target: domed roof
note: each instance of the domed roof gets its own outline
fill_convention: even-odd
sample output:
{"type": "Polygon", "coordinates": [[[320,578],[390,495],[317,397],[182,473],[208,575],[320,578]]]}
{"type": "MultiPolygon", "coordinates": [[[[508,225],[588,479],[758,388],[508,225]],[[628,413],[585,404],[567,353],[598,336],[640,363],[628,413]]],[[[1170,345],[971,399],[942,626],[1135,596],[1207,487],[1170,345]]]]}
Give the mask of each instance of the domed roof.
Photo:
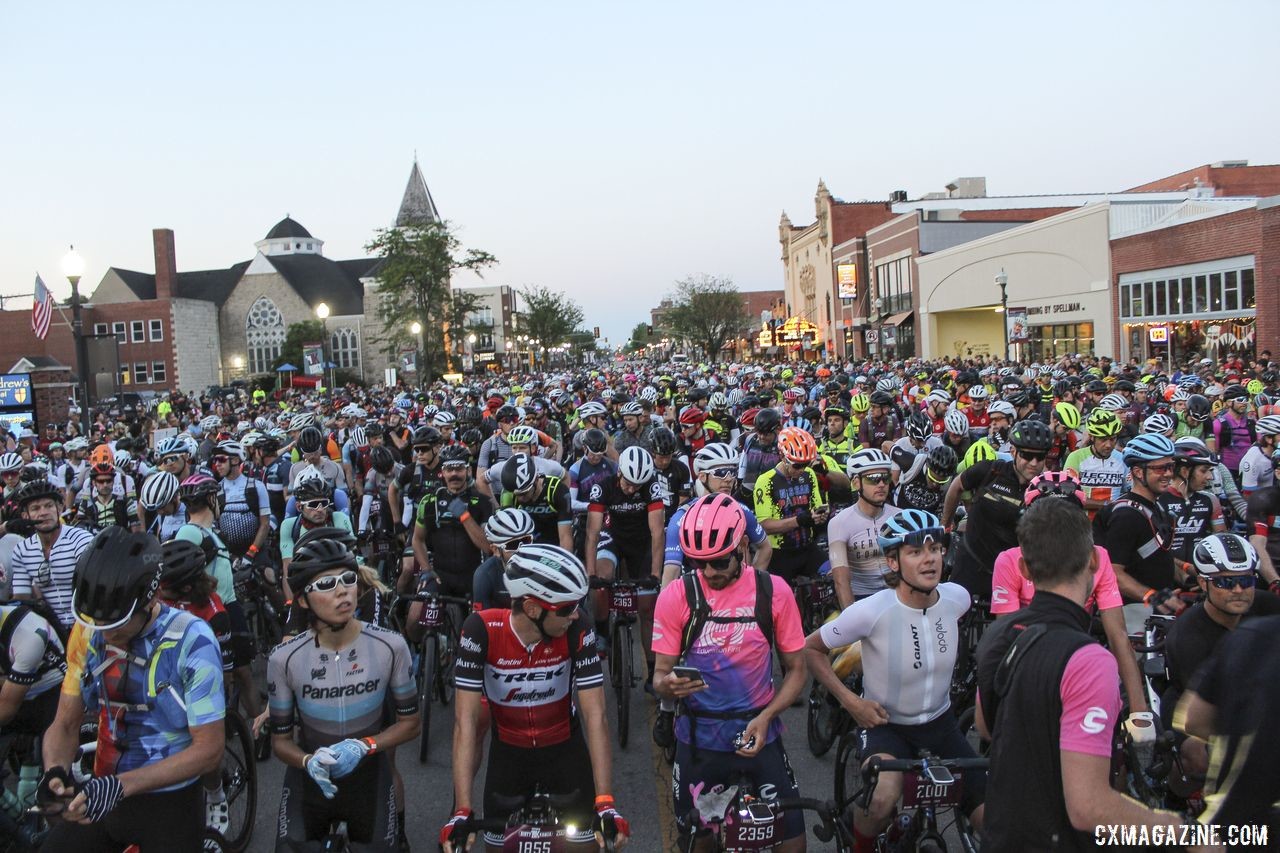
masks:
{"type": "Polygon", "coordinates": [[[286,215],[286,217],[276,224],[268,233],[265,239],[294,238],[312,238],[312,235],[299,223],[286,215]]]}

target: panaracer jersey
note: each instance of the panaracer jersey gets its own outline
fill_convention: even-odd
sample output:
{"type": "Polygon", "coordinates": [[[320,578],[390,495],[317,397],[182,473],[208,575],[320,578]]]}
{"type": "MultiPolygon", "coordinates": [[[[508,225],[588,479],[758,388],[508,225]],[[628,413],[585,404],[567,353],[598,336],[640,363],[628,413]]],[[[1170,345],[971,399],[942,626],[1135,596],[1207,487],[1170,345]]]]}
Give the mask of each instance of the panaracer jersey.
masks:
{"type": "Polygon", "coordinates": [[[417,694],[408,647],[402,635],[365,623],[351,646],[336,651],[318,645],[310,630],[273,649],[268,664],[268,695],[272,734],[291,734],[295,724],[295,713],[301,727],[301,747],[308,751],[346,739],[371,736],[385,728],[385,711],[390,705],[398,716],[408,716],[417,712],[417,694]]]}
{"type": "MultiPolygon", "coordinates": [[[[88,711],[97,715],[99,726],[94,772],[96,776],[116,774],[148,765],[181,752],[191,744],[190,728],[220,722],[225,716],[221,650],[209,625],[196,615],[162,605],[147,629],[124,650],[106,646],[104,635],[75,625],[68,644],[67,671],[62,687],[62,695],[80,697],[88,711]]],[[[160,790],[177,790],[194,781],[193,777],[160,790]]]]}
{"type": "Polygon", "coordinates": [[[455,683],[458,690],[481,692],[487,698],[497,737],[503,743],[519,747],[544,747],[566,742],[577,726],[573,691],[603,687],[603,676],[594,633],[585,617],[574,621],[565,635],[528,646],[522,642],[511,623],[512,610],[494,609],[472,613],[463,624],[455,670],[455,683]]]}

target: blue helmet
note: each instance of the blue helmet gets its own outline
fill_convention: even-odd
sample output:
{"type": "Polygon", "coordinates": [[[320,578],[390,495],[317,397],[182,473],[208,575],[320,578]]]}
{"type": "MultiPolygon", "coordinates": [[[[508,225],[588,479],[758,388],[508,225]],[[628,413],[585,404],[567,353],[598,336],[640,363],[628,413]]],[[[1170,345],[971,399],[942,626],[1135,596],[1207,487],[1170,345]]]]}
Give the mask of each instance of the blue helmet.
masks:
{"type": "Polygon", "coordinates": [[[905,544],[919,546],[930,540],[946,544],[946,534],[940,519],[931,513],[916,509],[907,509],[887,520],[880,526],[878,541],[881,551],[885,553],[896,550],[905,544]]]}
{"type": "Polygon", "coordinates": [[[1123,447],[1122,458],[1124,463],[1131,466],[1166,458],[1173,458],[1176,453],[1173,442],[1164,435],[1157,433],[1144,433],[1133,438],[1123,447]]]}

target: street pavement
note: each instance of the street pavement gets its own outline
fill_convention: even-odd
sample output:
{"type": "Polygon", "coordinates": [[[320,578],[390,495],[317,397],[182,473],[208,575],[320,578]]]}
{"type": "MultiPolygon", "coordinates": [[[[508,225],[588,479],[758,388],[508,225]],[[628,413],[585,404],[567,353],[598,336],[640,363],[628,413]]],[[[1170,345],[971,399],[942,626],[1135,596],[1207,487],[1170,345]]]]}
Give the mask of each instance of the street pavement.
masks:
{"type": "MultiPolygon", "coordinates": [[[[670,790],[671,771],[650,737],[654,700],[637,688],[631,695],[631,734],[628,747],[620,750],[614,737],[614,795],[620,811],[632,823],[633,839],[627,850],[648,853],[672,850],[673,824],[670,790]]],[[[453,719],[452,709],[436,706],[432,714],[431,754],[426,765],[417,762],[417,741],[400,749],[396,762],[405,782],[407,832],[413,851],[435,853],[439,828],[451,814],[452,796],[450,749],[453,719]]],[[[785,727],[784,740],[802,795],[826,800],[833,796],[834,747],[822,758],[814,758],[806,746],[804,705],[788,709],[783,716],[785,727]]],[[[283,768],[274,758],[259,765],[259,796],[255,829],[249,850],[265,853],[273,850],[283,768]]],[[[611,725],[617,720],[612,690],[608,690],[611,725]]],[[[808,840],[811,851],[826,848],[810,832],[808,840]]],[[[482,783],[477,781],[477,800],[482,783]]],[[[812,827],[811,813],[806,822],[812,827]]]]}

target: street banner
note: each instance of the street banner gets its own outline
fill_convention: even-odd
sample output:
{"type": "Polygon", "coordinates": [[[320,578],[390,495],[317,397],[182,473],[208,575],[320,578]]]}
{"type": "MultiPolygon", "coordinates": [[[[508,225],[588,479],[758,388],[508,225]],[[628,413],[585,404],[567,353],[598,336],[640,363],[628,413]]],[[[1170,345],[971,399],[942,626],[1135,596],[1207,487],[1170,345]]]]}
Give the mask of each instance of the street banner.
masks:
{"type": "Polygon", "coordinates": [[[838,295],[842,299],[857,299],[857,264],[850,263],[848,264],[837,264],[838,295]]]}
{"type": "Polygon", "coordinates": [[[303,343],[303,352],[304,374],[308,376],[318,376],[322,375],[324,371],[323,360],[323,346],[321,342],[303,343]]]}
{"type": "Polygon", "coordinates": [[[417,349],[409,348],[401,350],[398,362],[400,372],[417,374],[417,349]]]}
{"type": "Polygon", "coordinates": [[[1024,343],[1030,341],[1030,334],[1026,307],[1009,307],[1007,319],[1010,343],[1024,343]]]}

